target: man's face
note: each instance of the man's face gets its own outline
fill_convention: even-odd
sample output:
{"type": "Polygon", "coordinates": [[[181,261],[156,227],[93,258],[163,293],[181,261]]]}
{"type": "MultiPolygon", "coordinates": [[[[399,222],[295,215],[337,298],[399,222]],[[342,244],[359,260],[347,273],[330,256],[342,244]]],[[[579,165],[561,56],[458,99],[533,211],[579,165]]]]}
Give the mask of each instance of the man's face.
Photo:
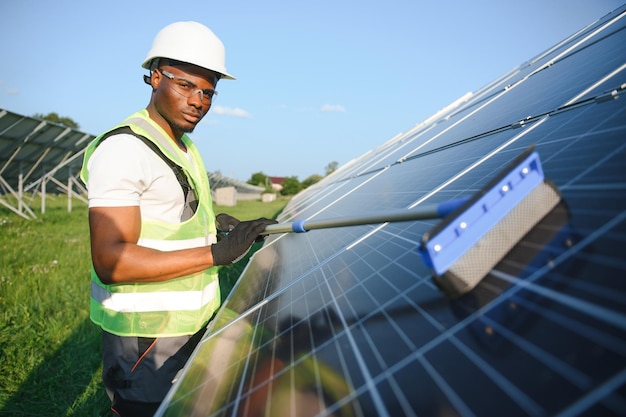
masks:
{"type": "Polygon", "coordinates": [[[182,134],[191,132],[209,110],[212,103],[212,93],[215,89],[218,79],[216,73],[190,64],[173,66],[164,64],[154,71],[152,77],[153,96],[149,107],[154,109],[157,114],[150,114],[160,126],[173,135],[175,139],[179,139],[182,134]]]}

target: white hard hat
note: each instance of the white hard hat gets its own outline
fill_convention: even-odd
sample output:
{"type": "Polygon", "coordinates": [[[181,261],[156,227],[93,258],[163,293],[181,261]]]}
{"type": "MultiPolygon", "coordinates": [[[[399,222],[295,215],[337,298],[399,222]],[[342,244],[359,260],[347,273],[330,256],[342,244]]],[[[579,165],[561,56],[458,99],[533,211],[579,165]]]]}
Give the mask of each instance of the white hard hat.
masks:
{"type": "Polygon", "coordinates": [[[192,64],[221,74],[222,78],[235,80],[233,76],[227,73],[225,65],[225,51],[223,43],[209,28],[199,23],[191,21],[173,23],[165,27],[157,34],[142,66],[144,68],[149,69],[153,60],[157,58],[166,58],[192,64]]]}

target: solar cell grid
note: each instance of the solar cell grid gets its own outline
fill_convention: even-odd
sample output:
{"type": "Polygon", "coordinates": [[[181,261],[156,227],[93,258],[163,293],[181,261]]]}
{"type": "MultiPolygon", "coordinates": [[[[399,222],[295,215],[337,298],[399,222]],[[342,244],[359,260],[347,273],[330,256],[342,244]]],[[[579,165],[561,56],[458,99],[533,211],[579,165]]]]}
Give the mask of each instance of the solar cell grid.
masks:
{"type": "Polygon", "coordinates": [[[529,145],[534,145],[549,179],[555,182],[564,198],[472,292],[454,301],[444,297],[415,251],[421,237],[438,222],[429,220],[310,231],[305,234],[272,235],[253,259],[157,415],[257,416],[276,415],[370,416],[473,415],[541,416],[554,415],[624,415],[626,411],[626,287],[623,277],[626,272],[626,170],[626,106],[623,93],[626,82],[625,19],[625,6],[518,70],[511,73],[452,112],[452,116],[388,142],[375,151],[296,197],[281,217],[281,222],[299,218],[328,218],[366,211],[384,211],[474,194],[529,145]],[[525,80],[506,91],[501,84],[525,80]],[[554,64],[538,72],[544,63],[557,57],[554,64]],[[599,96],[614,89],[610,100],[599,96]],[[514,125],[530,115],[529,123],[514,125]]]}

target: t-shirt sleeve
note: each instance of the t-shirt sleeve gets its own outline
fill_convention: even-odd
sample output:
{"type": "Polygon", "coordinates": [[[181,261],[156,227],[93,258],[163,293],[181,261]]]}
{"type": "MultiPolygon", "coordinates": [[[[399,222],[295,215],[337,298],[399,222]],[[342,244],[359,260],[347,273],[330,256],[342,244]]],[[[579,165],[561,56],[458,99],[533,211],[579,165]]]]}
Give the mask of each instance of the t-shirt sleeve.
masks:
{"type": "Polygon", "coordinates": [[[138,206],[142,194],[153,180],[150,165],[146,161],[154,157],[153,152],[137,138],[128,134],[119,134],[108,137],[98,146],[88,161],[89,179],[87,184],[89,207],[109,207],[138,206]]]}

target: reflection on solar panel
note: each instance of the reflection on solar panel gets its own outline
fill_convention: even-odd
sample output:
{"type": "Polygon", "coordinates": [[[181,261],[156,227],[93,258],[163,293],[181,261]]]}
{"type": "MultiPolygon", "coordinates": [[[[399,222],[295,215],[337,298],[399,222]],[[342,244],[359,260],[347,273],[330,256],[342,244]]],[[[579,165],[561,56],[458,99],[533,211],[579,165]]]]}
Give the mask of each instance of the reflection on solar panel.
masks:
{"type": "Polygon", "coordinates": [[[546,176],[557,185],[564,199],[472,292],[454,301],[443,296],[416,251],[422,235],[432,229],[438,221],[417,221],[317,230],[302,234],[272,235],[256,254],[158,412],[158,416],[455,416],[626,415],[626,126],[626,10],[623,6],[429,121],[367,153],[292,199],[279,221],[340,217],[355,213],[403,209],[473,194],[532,143],[541,157],[546,176]]]}

